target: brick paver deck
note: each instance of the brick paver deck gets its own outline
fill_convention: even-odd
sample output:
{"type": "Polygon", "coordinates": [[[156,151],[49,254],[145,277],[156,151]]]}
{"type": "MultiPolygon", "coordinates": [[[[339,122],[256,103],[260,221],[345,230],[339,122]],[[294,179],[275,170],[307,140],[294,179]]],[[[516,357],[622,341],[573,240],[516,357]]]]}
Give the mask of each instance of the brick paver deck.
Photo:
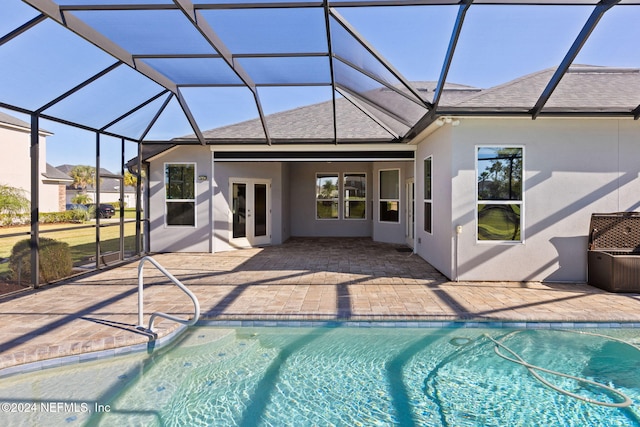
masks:
{"type": "MultiPolygon", "coordinates": [[[[203,319],[366,320],[454,320],[552,322],[640,322],[640,294],[612,294],[584,284],[517,283],[507,282],[451,282],[418,256],[399,251],[399,246],[372,242],[367,239],[292,239],[284,245],[211,254],[160,254],[153,257],[192,290],[199,298],[203,319]]],[[[150,334],[137,330],[137,262],[71,280],[65,283],[0,299],[0,369],[31,362],[148,342],[150,334]]],[[[187,317],[193,313],[192,301],[148,263],[145,272],[145,323],[154,310],[187,317]]],[[[161,338],[177,327],[174,322],[158,319],[157,334],[161,338]]]]}

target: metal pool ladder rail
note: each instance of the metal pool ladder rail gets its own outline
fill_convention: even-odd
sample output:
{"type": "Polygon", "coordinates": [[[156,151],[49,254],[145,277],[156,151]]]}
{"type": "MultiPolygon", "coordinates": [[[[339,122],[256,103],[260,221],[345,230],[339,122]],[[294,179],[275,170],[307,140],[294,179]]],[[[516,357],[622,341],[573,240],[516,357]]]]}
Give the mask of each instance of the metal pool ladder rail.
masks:
{"type": "Polygon", "coordinates": [[[189,326],[193,325],[198,321],[200,314],[200,306],[197,297],[183,284],[156,261],[156,260],[149,256],[145,256],[140,261],[138,268],[138,328],[144,329],[143,318],[143,289],[144,281],[143,268],[146,261],[150,262],[152,264],[162,273],[190,297],[194,305],[194,314],[192,320],[183,319],[161,312],[153,312],[150,317],[148,329],[146,330],[152,331],[153,322],[156,317],[162,317],[189,326]]]}

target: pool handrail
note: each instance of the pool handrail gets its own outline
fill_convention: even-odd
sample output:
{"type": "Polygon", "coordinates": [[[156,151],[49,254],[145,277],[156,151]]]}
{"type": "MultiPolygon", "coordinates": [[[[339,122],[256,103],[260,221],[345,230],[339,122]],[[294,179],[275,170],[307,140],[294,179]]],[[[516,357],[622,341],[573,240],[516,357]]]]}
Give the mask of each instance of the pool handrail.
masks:
{"type": "Polygon", "coordinates": [[[153,322],[156,317],[162,317],[189,326],[194,325],[198,320],[200,316],[200,306],[197,297],[183,284],[155,260],[150,256],[145,256],[140,261],[138,267],[138,328],[144,329],[143,316],[144,311],[143,308],[144,265],[147,261],[152,264],[163,274],[190,297],[194,305],[194,314],[192,319],[183,319],[161,312],[153,312],[150,317],[149,324],[147,330],[152,331],[153,322]]]}

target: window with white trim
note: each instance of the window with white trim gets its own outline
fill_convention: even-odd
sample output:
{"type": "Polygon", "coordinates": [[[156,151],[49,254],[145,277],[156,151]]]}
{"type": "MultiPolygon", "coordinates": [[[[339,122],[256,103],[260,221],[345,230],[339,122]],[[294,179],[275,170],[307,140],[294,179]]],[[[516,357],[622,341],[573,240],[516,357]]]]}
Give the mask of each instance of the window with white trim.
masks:
{"type": "Polygon", "coordinates": [[[424,231],[428,233],[432,233],[432,156],[428,156],[430,157],[425,158],[423,163],[424,169],[424,194],[423,198],[424,206],[424,231]]]}
{"type": "Polygon", "coordinates": [[[336,173],[316,173],[316,219],[339,219],[339,175],[336,173]]]}
{"type": "Polygon", "coordinates": [[[345,173],[343,177],[343,192],[344,208],[343,217],[346,219],[366,219],[366,173],[345,173]]]}
{"type": "Polygon", "coordinates": [[[195,226],[195,164],[191,163],[167,163],[165,166],[165,187],[166,209],[166,225],[171,226],[195,226]]]}
{"type": "Polygon", "coordinates": [[[483,241],[522,242],[523,172],[523,147],[501,146],[483,146],[477,148],[477,240],[483,241]]]}
{"type": "Polygon", "coordinates": [[[400,195],[400,170],[398,169],[379,170],[379,222],[392,222],[397,223],[400,221],[399,217],[400,195]]]}

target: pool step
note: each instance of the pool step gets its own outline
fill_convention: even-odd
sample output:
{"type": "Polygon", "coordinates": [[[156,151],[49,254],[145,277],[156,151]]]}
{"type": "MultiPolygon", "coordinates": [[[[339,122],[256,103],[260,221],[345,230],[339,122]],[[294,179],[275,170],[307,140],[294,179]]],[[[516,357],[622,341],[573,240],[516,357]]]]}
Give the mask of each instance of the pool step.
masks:
{"type": "Polygon", "coordinates": [[[193,396],[181,394],[180,389],[197,390],[197,395],[207,395],[213,401],[222,399],[222,405],[226,405],[225,396],[219,396],[218,391],[224,389],[230,384],[240,383],[256,376],[260,376],[276,355],[275,349],[264,348],[256,337],[250,335],[242,338],[237,337],[234,330],[208,329],[186,337],[179,349],[173,349],[170,353],[158,357],[145,369],[143,382],[134,380],[112,403],[114,411],[101,417],[99,425],[104,426],[120,426],[128,424],[134,419],[138,424],[153,423],[162,411],[185,412],[193,396]]]}

